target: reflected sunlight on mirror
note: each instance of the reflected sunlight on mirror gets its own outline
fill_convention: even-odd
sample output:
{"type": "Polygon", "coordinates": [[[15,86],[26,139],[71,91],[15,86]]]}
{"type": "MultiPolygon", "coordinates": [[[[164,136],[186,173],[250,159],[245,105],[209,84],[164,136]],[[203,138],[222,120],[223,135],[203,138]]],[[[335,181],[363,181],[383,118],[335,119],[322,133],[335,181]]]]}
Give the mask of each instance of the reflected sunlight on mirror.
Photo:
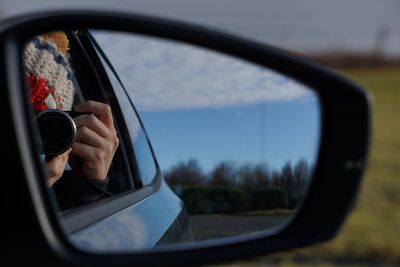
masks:
{"type": "Polygon", "coordinates": [[[273,71],[227,55],[186,44],[145,36],[105,31],[74,30],[49,33],[34,37],[26,43],[23,58],[27,89],[36,136],[39,159],[42,163],[48,189],[66,232],[73,244],[88,251],[127,251],[163,245],[206,240],[274,229],[285,226],[295,215],[305,197],[317,160],[320,139],[321,113],[318,96],[308,87],[290,78],[273,71]]]}

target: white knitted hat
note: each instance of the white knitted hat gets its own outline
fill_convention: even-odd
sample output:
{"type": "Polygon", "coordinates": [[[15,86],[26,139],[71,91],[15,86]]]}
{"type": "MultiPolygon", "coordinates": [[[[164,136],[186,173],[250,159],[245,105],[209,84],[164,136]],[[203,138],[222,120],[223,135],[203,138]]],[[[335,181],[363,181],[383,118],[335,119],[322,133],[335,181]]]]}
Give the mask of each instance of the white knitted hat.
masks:
{"type": "Polygon", "coordinates": [[[26,73],[31,90],[30,94],[32,102],[36,111],[40,111],[48,109],[71,110],[75,91],[75,86],[71,79],[73,74],[67,59],[66,55],[64,55],[55,42],[48,38],[36,37],[30,40],[27,44],[24,51],[23,60],[26,73]]]}

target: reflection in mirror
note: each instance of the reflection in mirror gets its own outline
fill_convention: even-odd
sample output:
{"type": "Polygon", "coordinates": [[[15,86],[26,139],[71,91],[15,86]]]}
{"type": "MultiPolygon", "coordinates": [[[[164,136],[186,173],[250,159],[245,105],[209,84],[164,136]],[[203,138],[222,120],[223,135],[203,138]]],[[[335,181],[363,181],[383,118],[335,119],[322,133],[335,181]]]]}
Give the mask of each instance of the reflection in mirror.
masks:
{"type": "Polygon", "coordinates": [[[69,30],[39,35],[28,41],[23,52],[23,59],[28,95],[37,142],[37,149],[54,207],[68,236],[74,245],[89,251],[121,252],[186,242],[192,242],[234,236],[284,227],[294,217],[306,195],[316,162],[320,136],[320,110],[318,96],[308,87],[277,72],[226,55],[190,45],[152,37],[105,31],[69,30]]]}

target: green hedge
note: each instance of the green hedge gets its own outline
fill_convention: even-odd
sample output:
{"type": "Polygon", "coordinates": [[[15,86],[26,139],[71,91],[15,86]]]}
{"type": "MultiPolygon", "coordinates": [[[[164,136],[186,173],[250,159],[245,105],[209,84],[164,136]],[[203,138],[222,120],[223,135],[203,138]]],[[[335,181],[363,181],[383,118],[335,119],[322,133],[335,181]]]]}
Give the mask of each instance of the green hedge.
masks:
{"type": "Polygon", "coordinates": [[[300,204],[300,203],[305,196],[303,195],[305,194],[296,194],[289,196],[288,201],[289,201],[288,205],[289,203],[289,208],[292,209],[298,208],[297,207],[297,205],[300,204]]]}
{"type": "MultiPolygon", "coordinates": [[[[248,205],[246,195],[243,189],[233,187],[229,187],[221,186],[213,187],[198,185],[194,185],[192,186],[188,186],[183,188],[179,191],[179,195],[185,204],[189,214],[201,214],[224,213],[228,213],[241,211],[245,210],[248,205]]],[[[177,192],[178,190],[173,190],[177,192]]]]}
{"type": "Polygon", "coordinates": [[[258,189],[254,190],[253,195],[251,209],[254,210],[263,210],[281,208],[288,208],[288,198],[286,189],[280,188],[269,188],[265,189],[258,189]]]}
{"type": "Polygon", "coordinates": [[[264,210],[280,208],[288,208],[289,206],[287,192],[285,189],[277,188],[261,189],[257,189],[249,193],[240,188],[225,186],[215,186],[193,185],[192,186],[176,187],[173,188],[185,204],[189,214],[204,214],[227,213],[231,213],[243,211],[258,210],[264,210]]]}

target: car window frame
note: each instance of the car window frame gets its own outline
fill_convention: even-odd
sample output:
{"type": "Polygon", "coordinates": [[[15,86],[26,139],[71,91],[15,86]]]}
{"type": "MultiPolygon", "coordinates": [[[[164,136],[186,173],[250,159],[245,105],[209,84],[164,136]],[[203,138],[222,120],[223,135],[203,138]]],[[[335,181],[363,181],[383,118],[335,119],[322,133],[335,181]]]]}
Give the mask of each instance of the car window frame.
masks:
{"type": "MultiPolygon", "coordinates": [[[[104,69],[103,62],[105,63],[110,70],[118,82],[122,89],[126,95],[135,114],[137,118],[142,131],[146,140],[146,143],[150,151],[152,159],[155,165],[156,171],[151,183],[147,184],[150,186],[161,173],[161,170],[156,156],[147,132],[138,111],[137,110],[123,83],[111,62],[98,43],[94,37],[89,31],[85,31],[85,33],[90,40],[94,50],[96,51],[98,63],[99,68],[101,68],[104,76],[109,77],[108,71],[104,69]]],[[[126,122],[124,122],[125,128],[125,132],[128,136],[129,141],[126,143],[131,147],[130,151],[135,151],[135,147],[133,145],[129,136],[129,132],[126,126],[126,122]]],[[[139,183],[141,187],[148,186],[143,183],[142,176],[141,178],[139,173],[136,177],[139,179],[139,183]]],[[[136,169],[137,167],[136,155],[133,155],[135,159],[136,163],[136,169]]],[[[108,77],[108,81],[112,88],[112,84],[108,77]]]]}
{"type": "MultiPolygon", "coordinates": [[[[118,105],[113,104],[113,96],[107,95],[107,92],[113,90],[107,90],[108,85],[96,68],[96,66],[92,60],[88,50],[78,35],[79,31],[69,31],[70,46],[80,55],[71,63],[78,63],[72,66],[78,79],[79,83],[84,82],[86,86],[85,90],[82,92],[84,97],[97,101],[109,104],[113,112],[114,121],[116,122],[121,113],[118,105]],[[83,68],[81,64],[85,64],[83,68]],[[92,84],[94,81],[95,85],[92,84]]],[[[125,140],[120,140],[120,144],[116,153],[119,160],[123,161],[125,166],[128,166],[128,160],[124,145],[125,140]]],[[[131,168],[124,167],[130,179],[126,179],[125,189],[129,191],[135,188],[131,178],[135,175],[131,173],[131,168]]],[[[117,122],[115,125],[118,137],[122,136],[123,128],[117,122]]]]}

